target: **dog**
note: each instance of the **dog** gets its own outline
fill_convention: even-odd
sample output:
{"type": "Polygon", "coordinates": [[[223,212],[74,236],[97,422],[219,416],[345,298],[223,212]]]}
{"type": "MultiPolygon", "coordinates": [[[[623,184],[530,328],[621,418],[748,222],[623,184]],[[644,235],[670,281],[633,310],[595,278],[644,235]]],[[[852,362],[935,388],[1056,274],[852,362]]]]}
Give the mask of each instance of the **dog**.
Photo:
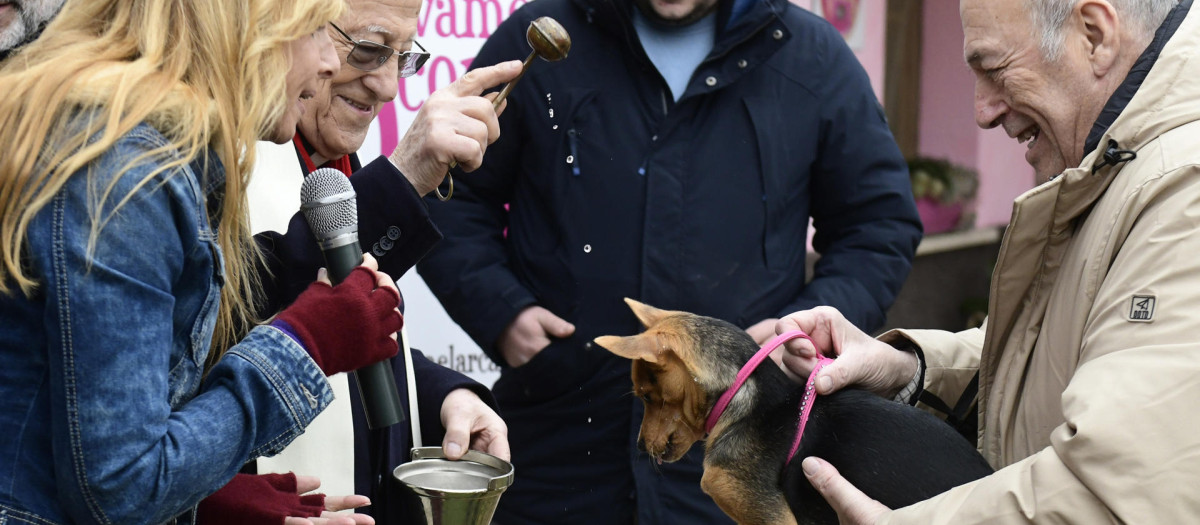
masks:
{"type": "Polygon", "coordinates": [[[838,524],[836,513],[805,478],[800,466],[803,457],[816,456],[831,462],[857,488],[892,509],[910,505],[993,472],[982,456],[951,426],[922,410],[859,389],[844,389],[831,395],[816,397],[794,460],[787,460],[797,429],[798,407],[806,387],[793,382],[772,362],[765,362],[752,373],[706,437],[705,422],[719,397],[732,385],[739,370],[760,348],[746,332],[725,321],[683,312],[661,310],[627,298],[630,307],[647,330],[635,336],[600,336],[593,342],[617,355],[632,360],[633,391],[646,405],[638,440],[639,447],[660,462],[678,461],[697,440],[706,440],[701,488],[738,524],[838,524]]]}

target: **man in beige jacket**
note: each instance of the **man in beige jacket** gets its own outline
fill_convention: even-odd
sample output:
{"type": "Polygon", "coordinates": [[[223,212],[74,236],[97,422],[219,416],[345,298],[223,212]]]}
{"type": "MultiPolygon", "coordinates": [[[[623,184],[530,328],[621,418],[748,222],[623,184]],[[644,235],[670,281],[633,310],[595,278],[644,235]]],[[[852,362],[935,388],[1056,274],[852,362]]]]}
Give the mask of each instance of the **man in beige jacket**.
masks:
{"type": "MultiPolygon", "coordinates": [[[[1196,523],[1200,518],[1200,269],[1200,8],[1173,0],[961,0],[965,59],[976,75],[976,118],[982,128],[1000,127],[1028,147],[1025,159],[1034,166],[1040,185],[1017,198],[992,279],[988,323],[981,329],[955,333],[927,330],[894,330],[872,340],[828,308],[795,313],[779,322],[777,332],[799,328],[810,332],[823,352],[840,357],[818,377],[819,394],[854,384],[890,397],[912,384],[921,400],[943,407],[970,406],[977,383],[978,445],[997,473],[903,509],[889,510],[858,492],[826,462],[808,457],[802,467],[846,523],[970,524],[975,523],[1196,523]]],[[[811,368],[813,347],[796,342],[782,358],[791,372],[805,376],[811,368]]]]}

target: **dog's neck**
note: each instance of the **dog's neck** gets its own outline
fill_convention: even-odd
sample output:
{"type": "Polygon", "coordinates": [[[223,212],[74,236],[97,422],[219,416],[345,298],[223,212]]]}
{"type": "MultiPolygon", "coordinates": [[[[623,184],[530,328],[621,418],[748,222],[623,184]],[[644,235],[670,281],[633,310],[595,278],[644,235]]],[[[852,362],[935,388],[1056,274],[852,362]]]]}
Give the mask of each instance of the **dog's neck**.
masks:
{"type": "MultiPolygon", "coordinates": [[[[786,398],[791,393],[803,387],[792,382],[773,362],[764,362],[753,370],[725,408],[714,428],[715,432],[733,422],[743,420],[763,400],[778,400],[786,398]]],[[[707,381],[699,381],[706,391],[709,415],[714,410],[719,400],[735,382],[744,364],[750,361],[761,349],[752,339],[746,338],[725,349],[732,359],[722,362],[717,373],[707,381]]]]}

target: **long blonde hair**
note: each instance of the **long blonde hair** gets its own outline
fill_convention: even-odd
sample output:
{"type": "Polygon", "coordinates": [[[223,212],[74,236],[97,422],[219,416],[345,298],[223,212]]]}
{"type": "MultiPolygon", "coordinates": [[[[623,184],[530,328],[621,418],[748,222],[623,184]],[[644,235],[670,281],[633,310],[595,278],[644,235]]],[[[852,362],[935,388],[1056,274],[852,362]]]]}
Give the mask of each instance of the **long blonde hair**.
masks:
{"type": "MultiPolygon", "coordinates": [[[[100,155],[139,123],[147,122],[163,133],[171,145],[135,159],[125,168],[173,149],[171,160],[141,181],[140,187],[160,173],[170,173],[213,150],[224,165],[226,179],[220,212],[218,242],[224,251],[226,279],[213,346],[215,358],[237,339],[237,331],[254,320],[253,303],[260,287],[254,265],[260,257],[249,231],[245,190],[254,160],[255,141],[268,135],[288,104],[285,82],[290,65],[288,43],[307,34],[340,15],[345,6],[342,0],[70,0],[40,38],[9,59],[0,70],[0,145],[6,150],[0,157],[0,297],[19,290],[29,297],[39,285],[22,265],[21,256],[30,222],[62,187],[68,178],[100,155]],[[83,110],[95,115],[87,129],[62,124],[83,110]],[[89,136],[99,132],[99,140],[88,142],[89,136]]],[[[93,216],[91,237],[94,242],[104,222],[98,207],[93,216]]],[[[112,185],[102,195],[123,204],[132,195],[110,195],[112,185]]]]}

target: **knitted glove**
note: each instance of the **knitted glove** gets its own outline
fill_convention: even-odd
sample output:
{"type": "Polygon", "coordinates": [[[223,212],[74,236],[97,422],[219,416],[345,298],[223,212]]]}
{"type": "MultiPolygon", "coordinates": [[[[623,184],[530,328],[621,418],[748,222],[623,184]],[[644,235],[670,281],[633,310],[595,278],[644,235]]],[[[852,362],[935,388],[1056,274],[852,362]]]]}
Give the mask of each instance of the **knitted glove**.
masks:
{"type": "Polygon", "coordinates": [[[197,509],[197,525],[254,525],[271,524],[282,525],[287,517],[319,517],[323,511],[325,495],[321,494],[297,495],[297,478],[293,473],[259,475],[237,474],[230,482],[215,493],[201,501],[197,509]]]}
{"type": "Polygon", "coordinates": [[[298,297],[294,303],[279,314],[271,324],[298,340],[326,375],[349,371],[390,358],[398,353],[398,344],[389,337],[403,326],[403,317],[394,310],[399,304],[399,293],[391,288],[377,288],[374,274],[366,268],[357,267],[343,281],[333,288],[321,282],[314,282],[298,297]]]}

